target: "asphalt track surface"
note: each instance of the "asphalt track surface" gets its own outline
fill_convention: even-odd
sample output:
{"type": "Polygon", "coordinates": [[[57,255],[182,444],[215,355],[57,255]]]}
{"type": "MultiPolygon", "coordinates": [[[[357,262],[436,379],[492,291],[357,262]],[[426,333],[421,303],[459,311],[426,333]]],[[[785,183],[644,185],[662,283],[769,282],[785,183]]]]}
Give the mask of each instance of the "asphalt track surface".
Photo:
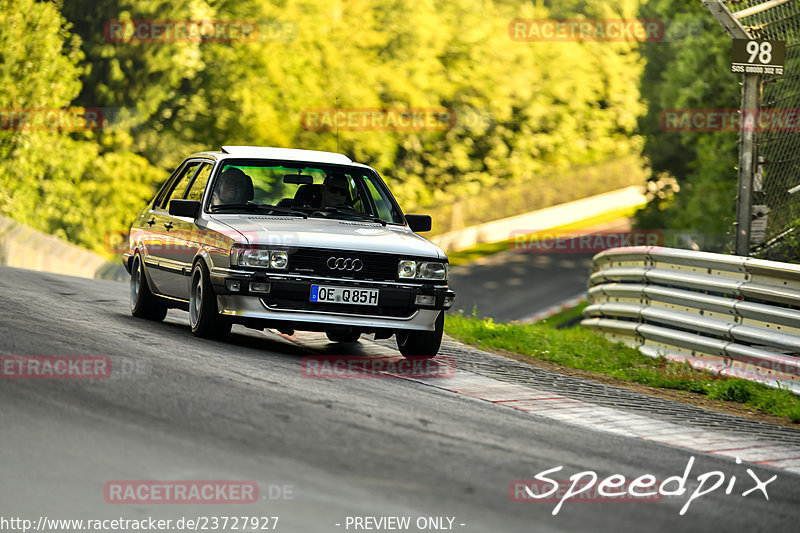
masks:
{"type": "MultiPolygon", "coordinates": [[[[586,293],[588,277],[591,271],[593,256],[598,250],[582,251],[580,240],[564,236],[558,243],[551,239],[548,246],[564,245],[563,249],[548,252],[546,237],[542,241],[542,247],[529,246],[512,249],[485,257],[471,263],[451,267],[450,285],[457,295],[454,310],[471,314],[475,309],[479,316],[492,318],[498,321],[522,320],[586,293]]],[[[619,219],[579,231],[572,234],[619,235],[631,231],[629,219],[619,219]]]]}
{"type": "Polygon", "coordinates": [[[492,318],[498,321],[521,320],[586,292],[586,286],[592,263],[593,254],[564,253],[560,254],[520,253],[511,250],[479,259],[471,264],[452,266],[450,285],[456,294],[456,302],[453,308],[470,315],[474,309],[479,316],[492,318]]]}
{"type": "Polygon", "coordinates": [[[355,345],[337,345],[321,341],[302,342],[237,326],[226,343],[192,337],[185,312],[170,311],[165,323],[152,323],[129,316],[127,284],[74,278],[0,267],[0,355],[46,356],[104,355],[118,372],[107,379],[85,380],[0,379],[0,519],[25,518],[36,524],[39,517],[70,519],[280,516],[277,531],[296,532],[368,531],[346,526],[348,517],[435,517],[454,517],[452,530],[482,532],[580,531],[619,532],[664,531],[796,531],[800,513],[800,476],[790,472],[692,452],[685,449],[580,428],[431,387],[419,379],[307,379],[300,372],[304,356],[368,354],[378,346],[367,339],[355,345]],[[687,487],[691,493],[698,485],[695,475],[716,470],[738,479],[729,496],[721,489],[693,501],[685,515],[678,515],[688,496],[667,497],[658,503],[622,502],[566,503],[554,517],[554,503],[514,503],[509,496],[509,484],[563,464],[560,478],[592,469],[602,478],[619,473],[630,479],[648,473],[660,480],[683,473],[690,457],[696,458],[687,487]],[[113,504],[104,500],[104,484],[121,480],[253,480],[259,485],[260,501],[249,504],[113,504]],[[762,480],[778,475],[768,486],[769,502],[758,492],[740,496],[753,485],[747,467],[762,480]]]}

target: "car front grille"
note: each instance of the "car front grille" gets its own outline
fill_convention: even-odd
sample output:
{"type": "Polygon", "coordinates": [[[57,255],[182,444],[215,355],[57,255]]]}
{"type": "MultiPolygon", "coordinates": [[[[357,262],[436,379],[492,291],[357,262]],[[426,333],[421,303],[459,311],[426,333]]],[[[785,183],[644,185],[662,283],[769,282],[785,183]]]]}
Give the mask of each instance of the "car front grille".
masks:
{"type": "Polygon", "coordinates": [[[335,277],[343,279],[385,281],[396,281],[399,256],[368,252],[355,252],[344,250],[316,249],[308,248],[296,248],[290,252],[289,271],[294,273],[305,274],[312,274],[327,277],[335,277]],[[345,268],[329,268],[328,263],[330,258],[342,259],[339,264],[345,268]],[[352,268],[347,268],[356,260],[360,261],[360,269],[352,268]],[[352,260],[348,265],[344,265],[344,259],[352,260]]]}

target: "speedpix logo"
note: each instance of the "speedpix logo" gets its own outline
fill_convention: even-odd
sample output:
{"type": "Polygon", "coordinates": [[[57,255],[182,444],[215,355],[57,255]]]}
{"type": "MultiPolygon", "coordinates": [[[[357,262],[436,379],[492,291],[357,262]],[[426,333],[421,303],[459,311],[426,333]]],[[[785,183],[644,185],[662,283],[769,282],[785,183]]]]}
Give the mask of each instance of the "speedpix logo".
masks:
{"type": "MultiPolygon", "coordinates": [[[[623,475],[616,474],[600,480],[597,473],[593,471],[580,472],[568,477],[569,488],[563,490],[567,480],[551,479],[550,475],[563,470],[563,465],[539,472],[532,480],[515,480],[509,484],[509,495],[512,502],[543,503],[557,502],[551,514],[557,515],[566,501],[632,501],[653,502],[665,497],[680,497],[689,492],[687,485],[694,462],[693,455],[688,461],[683,474],[670,477],[660,482],[651,474],[644,474],[630,481],[623,475]],[[596,485],[596,493],[591,492],[596,485]]],[[[717,470],[696,475],[697,486],[691,493],[678,513],[683,516],[694,501],[723,487],[725,495],[731,495],[734,490],[742,490],[734,474],[727,480],[725,473],[717,470]]],[[[769,501],[767,485],[777,479],[777,474],[764,481],[757,476],[751,469],[747,468],[748,479],[753,484],[739,494],[742,498],[759,491],[769,501]]],[[[741,465],[741,461],[737,456],[736,463],[741,465]]]]}

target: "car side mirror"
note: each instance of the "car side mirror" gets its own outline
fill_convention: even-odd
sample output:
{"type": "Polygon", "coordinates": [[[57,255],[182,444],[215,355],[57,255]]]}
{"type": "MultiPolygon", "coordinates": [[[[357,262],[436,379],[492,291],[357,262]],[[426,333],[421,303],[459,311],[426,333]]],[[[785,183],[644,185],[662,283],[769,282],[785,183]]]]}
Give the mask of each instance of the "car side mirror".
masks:
{"type": "Polygon", "coordinates": [[[411,230],[415,232],[421,232],[430,231],[432,227],[432,218],[428,215],[406,215],[405,217],[411,230]]]}
{"type": "Polygon", "coordinates": [[[169,201],[168,211],[170,215],[185,217],[196,219],[200,213],[201,203],[195,200],[189,200],[177,199],[169,201]]]}

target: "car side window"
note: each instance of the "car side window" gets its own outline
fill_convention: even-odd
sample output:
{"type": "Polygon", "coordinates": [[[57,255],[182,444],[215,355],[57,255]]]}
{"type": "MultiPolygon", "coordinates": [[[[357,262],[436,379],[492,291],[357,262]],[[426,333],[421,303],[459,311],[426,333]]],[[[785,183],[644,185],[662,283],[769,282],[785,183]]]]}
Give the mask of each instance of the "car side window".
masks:
{"type": "Polygon", "coordinates": [[[163,201],[166,196],[170,191],[174,182],[177,178],[179,173],[183,170],[181,166],[176,169],[164,183],[159,190],[157,194],[153,200],[153,209],[157,208],[163,201]]]}
{"type": "Polygon", "coordinates": [[[186,195],[186,199],[189,200],[201,201],[210,176],[213,165],[210,163],[203,163],[186,195]]]}
{"type": "Polygon", "coordinates": [[[170,199],[182,199],[192,178],[200,163],[199,161],[194,161],[187,164],[181,172],[169,194],[165,195],[158,203],[155,208],[165,209],[170,199]]]}

